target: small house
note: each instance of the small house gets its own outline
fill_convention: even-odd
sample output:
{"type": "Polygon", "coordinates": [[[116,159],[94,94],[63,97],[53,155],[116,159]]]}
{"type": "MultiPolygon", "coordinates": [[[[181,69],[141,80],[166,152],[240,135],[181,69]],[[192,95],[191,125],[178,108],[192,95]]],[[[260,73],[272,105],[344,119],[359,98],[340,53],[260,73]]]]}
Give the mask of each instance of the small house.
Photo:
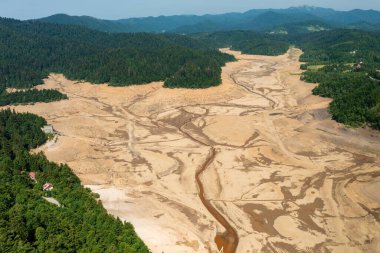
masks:
{"type": "Polygon", "coordinates": [[[37,182],[36,177],[36,172],[32,172],[34,171],[28,173],[28,174],[31,180],[35,181],[36,182],[37,182]]]}
{"type": "Polygon", "coordinates": [[[358,70],[359,70],[363,67],[364,63],[362,61],[360,62],[355,64],[354,67],[358,70]]]}
{"type": "Polygon", "coordinates": [[[53,186],[51,183],[45,183],[43,186],[43,191],[49,191],[53,190],[54,187],[53,186]]]}
{"type": "Polygon", "coordinates": [[[42,130],[45,134],[54,134],[54,129],[52,125],[47,125],[43,127],[42,130]]]}

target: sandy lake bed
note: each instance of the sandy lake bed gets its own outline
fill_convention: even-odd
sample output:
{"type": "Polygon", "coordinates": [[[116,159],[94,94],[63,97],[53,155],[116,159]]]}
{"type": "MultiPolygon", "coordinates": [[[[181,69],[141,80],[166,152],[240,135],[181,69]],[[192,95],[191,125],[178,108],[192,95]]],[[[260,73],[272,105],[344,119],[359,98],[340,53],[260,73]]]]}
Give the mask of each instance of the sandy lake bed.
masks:
{"type": "MultiPolygon", "coordinates": [[[[63,75],[51,74],[39,88],[55,88],[68,95],[69,100],[45,104],[11,107],[20,112],[28,111],[44,117],[58,132],[58,139],[39,148],[52,161],[69,164],[84,185],[99,193],[102,203],[109,212],[133,224],[137,232],[154,253],[195,252],[217,252],[215,237],[234,241],[237,253],[262,252],[288,253],[299,252],[331,252],[335,253],[380,252],[380,133],[369,129],[351,129],[332,121],[327,109],[331,100],[310,95],[314,85],[300,81],[300,50],[292,49],[285,55],[275,57],[246,55],[223,49],[235,55],[238,61],[227,64],[222,73],[223,85],[204,90],[164,89],[161,82],[127,87],[111,87],[67,80],[63,75]],[[200,183],[204,194],[199,197],[200,183]],[[230,231],[225,233],[227,224],[230,231]]],[[[223,244],[227,253],[235,250],[223,242],[219,242],[219,246],[223,244]]]]}

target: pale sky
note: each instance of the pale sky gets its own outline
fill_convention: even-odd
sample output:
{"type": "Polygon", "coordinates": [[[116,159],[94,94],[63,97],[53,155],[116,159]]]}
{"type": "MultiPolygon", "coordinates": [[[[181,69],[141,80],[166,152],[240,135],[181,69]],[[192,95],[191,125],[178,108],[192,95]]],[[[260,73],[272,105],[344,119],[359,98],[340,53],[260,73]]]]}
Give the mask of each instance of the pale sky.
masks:
{"type": "Polygon", "coordinates": [[[18,19],[27,19],[38,18],[60,13],[64,13],[72,15],[87,15],[105,19],[117,19],[133,17],[185,14],[211,14],[231,12],[242,12],[250,9],[273,8],[285,8],[293,6],[309,5],[313,6],[333,8],[339,10],[364,9],[371,9],[380,10],[380,0],[292,0],[290,1],[280,0],[185,0],[88,0],[0,0],[0,17],[10,17],[18,19]]]}

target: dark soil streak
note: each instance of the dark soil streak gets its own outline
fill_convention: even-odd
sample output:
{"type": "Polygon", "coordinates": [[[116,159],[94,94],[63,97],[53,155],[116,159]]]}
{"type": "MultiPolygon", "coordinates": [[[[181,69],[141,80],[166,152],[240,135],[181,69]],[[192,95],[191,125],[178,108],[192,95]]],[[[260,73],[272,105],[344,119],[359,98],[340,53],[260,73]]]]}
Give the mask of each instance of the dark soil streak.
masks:
{"type": "Polygon", "coordinates": [[[205,162],[197,172],[196,175],[196,180],[199,190],[199,196],[203,204],[209,212],[226,230],[223,234],[217,234],[215,238],[215,242],[219,250],[223,249],[223,253],[235,253],[239,242],[239,238],[236,231],[229,223],[222,214],[220,214],[216,208],[212,205],[210,201],[206,199],[204,189],[201,178],[202,173],[211,165],[214,160],[216,155],[216,150],[212,146],[210,152],[205,162]]]}

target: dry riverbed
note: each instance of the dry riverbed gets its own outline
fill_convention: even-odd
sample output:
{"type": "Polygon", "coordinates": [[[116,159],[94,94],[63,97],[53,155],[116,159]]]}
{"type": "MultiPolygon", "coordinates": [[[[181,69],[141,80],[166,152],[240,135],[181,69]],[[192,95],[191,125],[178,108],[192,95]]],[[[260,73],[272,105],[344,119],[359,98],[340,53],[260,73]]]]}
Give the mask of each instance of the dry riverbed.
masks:
{"type": "Polygon", "coordinates": [[[85,185],[98,193],[106,209],[111,213],[133,224],[138,233],[154,253],[195,252],[216,252],[215,236],[219,247],[224,246],[225,253],[234,252],[245,253],[252,252],[314,252],[348,253],[353,252],[380,252],[380,133],[366,129],[350,129],[331,121],[327,109],[330,100],[310,95],[313,85],[299,81],[299,50],[291,49],[286,55],[275,57],[245,55],[225,50],[236,55],[239,61],[227,64],[223,71],[223,85],[204,90],[164,89],[160,83],[118,88],[70,81],[57,74],[51,75],[40,88],[54,88],[66,93],[71,99],[53,103],[14,107],[18,111],[27,111],[43,116],[60,133],[56,141],[40,148],[50,160],[69,164],[85,185]]]}

